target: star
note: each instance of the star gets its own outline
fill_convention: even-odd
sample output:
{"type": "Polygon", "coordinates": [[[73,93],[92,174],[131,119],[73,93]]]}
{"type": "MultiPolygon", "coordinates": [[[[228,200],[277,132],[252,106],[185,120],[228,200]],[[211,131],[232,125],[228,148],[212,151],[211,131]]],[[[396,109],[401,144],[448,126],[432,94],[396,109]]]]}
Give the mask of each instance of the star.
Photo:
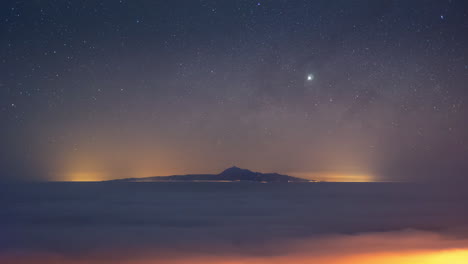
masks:
{"type": "Polygon", "coordinates": [[[307,77],[307,81],[312,81],[314,79],[314,75],[312,74],[308,74],[307,77]]]}

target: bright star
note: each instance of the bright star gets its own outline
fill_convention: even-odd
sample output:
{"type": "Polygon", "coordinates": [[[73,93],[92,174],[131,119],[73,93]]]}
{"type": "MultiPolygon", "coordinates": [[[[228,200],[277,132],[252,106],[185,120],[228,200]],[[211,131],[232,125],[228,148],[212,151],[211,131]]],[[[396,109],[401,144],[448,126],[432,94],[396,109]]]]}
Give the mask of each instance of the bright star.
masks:
{"type": "Polygon", "coordinates": [[[314,75],[313,74],[309,74],[307,77],[307,81],[312,81],[314,79],[314,75]]]}

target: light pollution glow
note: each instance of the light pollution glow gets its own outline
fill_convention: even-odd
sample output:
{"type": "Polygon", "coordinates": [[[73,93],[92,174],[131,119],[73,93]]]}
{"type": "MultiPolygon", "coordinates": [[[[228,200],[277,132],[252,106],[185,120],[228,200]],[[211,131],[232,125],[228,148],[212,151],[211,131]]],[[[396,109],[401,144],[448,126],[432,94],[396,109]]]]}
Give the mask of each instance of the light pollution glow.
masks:
{"type": "Polygon", "coordinates": [[[468,241],[445,238],[438,235],[419,232],[394,232],[392,233],[371,234],[352,236],[339,236],[324,238],[312,239],[300,242],[300,244],[292,243],[294,248],[288,249],[288,253],[281,254],[281,249],[272,254],[232,254],[237,251],[233,248],[227,250],[215,247],[211,247],[212,254],[187,252],[175,249],[160,251],[165,253],[157,254],[157,250],[137,251],[130,254],[131,250],[123,250],[108,252],[101,252],[91,255],[76,257],[67,257],[62,255],[40,254],[0,254],[0,263],[24,264],[33,262],[37,264],[105,264],[109,263],[128,264],[148,264],[152,263],[181,264],[280,264],[288,263],[307,264],[412,264],[468,264],[468,241]]]}
{"type": "Polygon", "coordinates": [[[355,173],[333,172],[328,172],[324,171],[322,172],[300,173],[292,173],[291,175],[308,179],[311,179],[319,181],[334,182],[373,182],[378,181],[374,175],[362,173],[355,173]]]}
{"type": "Polygon", "coordinates": [[[77,172],[73,173],[67,174],[66,181],[79,182],[84,182],[101,181],[106,179],[106,178],[105,174],[96,172],[77,172]]]}
{"type": "MultiPolygon", "coordinates": [[[[127,127],[132,130],[122,135],[118,134],[119,128],[95,125],[100,128],[89,131],[84,131],[78,127],[72,127],[66,130],[81,131],[73,140],[73,144],[65,142],[61,145],[50,148],[45,148],[49,154],[46,159],[39,161],[44,167],[44,178],[50,181],[98,181],[122,178],[136,178],[188,174],[202,174],[206,173],[215,174],[234,165],[239,167],[261,172],[275,172],[312,180],[336,182],[366,182],[379,181],[380,172],[374,166],[373,156],[354,150],[360,147],[357,141],[348,134],[329,141],[319,140],[313,144],[313,148],[298,139],[304,136],[305,130],[294,130],[300,134],[278,139],[278,143],[272,144],[265,142],[260,146],[240,147],[242,143],[235,141],[226,146],[218,145],[211,141],[207,144],[197,140],[188,140],[188,137],[174,138],[174,132],[169,135],[147,129],[138,129],[132,125],[127,127]],[[139,136],[130,139],[127,134],[139,136]],[[294,156],[284,155],[293,151],[294,156]],[[94,138],[94,142],[86,142],[90,138],[94,138]],[[244,149],[259,149],[251,152],[244,149]],[[351,140],[352,144],[347,143],[351,140]]],[[[248,122],[257,123],[264,119],[264,115],[260,114],[248,122]]],[[[209,134],[201,133],[199,137],[213,138],[209,134]]],[[[283,117],[290,121],[295,120],[292,115],[283,117]]],[[[186,131],[177,126],[176,131],[186,131]]],[[[294,124],[286,127],[295,127],[300,124],[294,124]]],[[[280,130],[278,135],[283,135],[280,130]]]]}
{"type": "MultiPolygon", "coordinates": [[[[376,181],[374,176],[366,174],[350,173],[351,174],[332,172],[321,172],[319,173],[301,173],[291,174],[291,176],[295,176],[307,179],[320,181],[333,182],[374,182],[376,181]]],[[[82,182],[86,182],[101,181],[105,180],[114,179],[111,175],[101,172],[73,172],[71,173],[66,173],[65,179],[60,178],[62,177],[57,177],[57,180],[61,181],[82,182]]],[[[164,175],[156,173],[147,173],[145,174],[132,174],[127,177],[130,178],[139,178],[150,177],[156,175],[163,176],[174,175],[178,175],[178,173],[164,175]]]]}
{"type": "MultiPolygon", "coordinates": [[[[156,176],[163,176],[189,174],[219,173],[226,168],[217,169],[218,171],[214,170],[208,171],[200,169],[194,171],[190,171],[185,168],[174,168],[171,170],[160,168],[142,166],[140,169],[128,168],[118,172],[110,172],[104,167],[97,166],[98,161],[89,161],[76,163],[71,162],[62,170],[63,172],[58,173],[50,180],[55,181],[88,182],[101,181],[123,178],[140,178],[156,176]]],[[[331,182],[375,182],[380,180],[374,175],[369,173],[365,173],[338,171],[322,171],[302,172],[286,171],[288,172],[276,171],[269,171],[265,169],[258,168],[253,171],[268,172],[276,172],[306,179],[313,180],[331,182]]],[[[246,166],[243,168],[252,169],[246,166]]]]}
{"type": "MultiPolygon", "coordinates": [[[[382,253],[342,256],[332,257],[334,256],[318,257],[283,257],[257,258],[253,257],[249,258],[240,258],[204,257],[172,260],[164,259],[162,263],[173,264],[272,264],[282,264],[286,263],[309,264],[408,264],[464,264],[468,263],[468,250],[446,250],[448,251],[425,252],[414,252],[401,254],[397,253],[382,253]]],[[[24,264],[28,263],[47,264],[85,264],[83,263],[92,264],[116,263],[123,264],[148,264],[161,263],[158,258],[140,260],[108,261],[88,259],[84,260],[70,259],[54,256],[43,256],[38,259],[36,257],[32,263],[32,258],[0,258],[12,264],[24,264]]]]}

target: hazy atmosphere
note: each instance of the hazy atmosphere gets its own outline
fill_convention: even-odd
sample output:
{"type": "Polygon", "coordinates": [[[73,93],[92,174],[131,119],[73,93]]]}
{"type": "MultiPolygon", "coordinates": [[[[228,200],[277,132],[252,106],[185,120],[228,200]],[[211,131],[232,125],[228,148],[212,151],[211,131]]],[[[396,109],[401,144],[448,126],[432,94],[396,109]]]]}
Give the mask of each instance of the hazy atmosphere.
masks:
{"type": "Polygon", "coordinates": [[[96,180],[192,173],[215,173],[234,165],[258,171],[283,173],[313,179],[336,181],[381,181],[462,180],[468,168],[465,159],[468,152],[467,93],[468,63],[467,1],[207,1],[6,1],[0,3],[0,176],[4,180],[96,180]]]}
{"type": "Polygon", "coordinates": [[[1,0],[0,5],[0,264],[439,264],[468,264],[468,23],[468,0],[47,0],[1,0]]]}

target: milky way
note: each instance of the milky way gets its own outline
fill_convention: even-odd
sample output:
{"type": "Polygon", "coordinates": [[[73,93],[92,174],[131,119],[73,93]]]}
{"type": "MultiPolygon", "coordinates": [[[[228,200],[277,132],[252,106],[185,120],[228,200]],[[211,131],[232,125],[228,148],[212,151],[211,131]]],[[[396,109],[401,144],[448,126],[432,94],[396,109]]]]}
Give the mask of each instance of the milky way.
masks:
{"type": "Polygon", "coordinates": [[[7,1],[0,2],[0,179],[40,179],[47,180],[102,179],[186,173],[216,173],[227,167],[234,165],[264,172],[273,171],[311,178],[327,179],[326,175],[337,175],[342,180],[353,180],[354,175],[365,175],[365,179],[380,181],[462,179],[468,168],[465,158],[468,154],[467,90],[468,72],[468,6],[466,1],[135,1],[7,1]]]}

